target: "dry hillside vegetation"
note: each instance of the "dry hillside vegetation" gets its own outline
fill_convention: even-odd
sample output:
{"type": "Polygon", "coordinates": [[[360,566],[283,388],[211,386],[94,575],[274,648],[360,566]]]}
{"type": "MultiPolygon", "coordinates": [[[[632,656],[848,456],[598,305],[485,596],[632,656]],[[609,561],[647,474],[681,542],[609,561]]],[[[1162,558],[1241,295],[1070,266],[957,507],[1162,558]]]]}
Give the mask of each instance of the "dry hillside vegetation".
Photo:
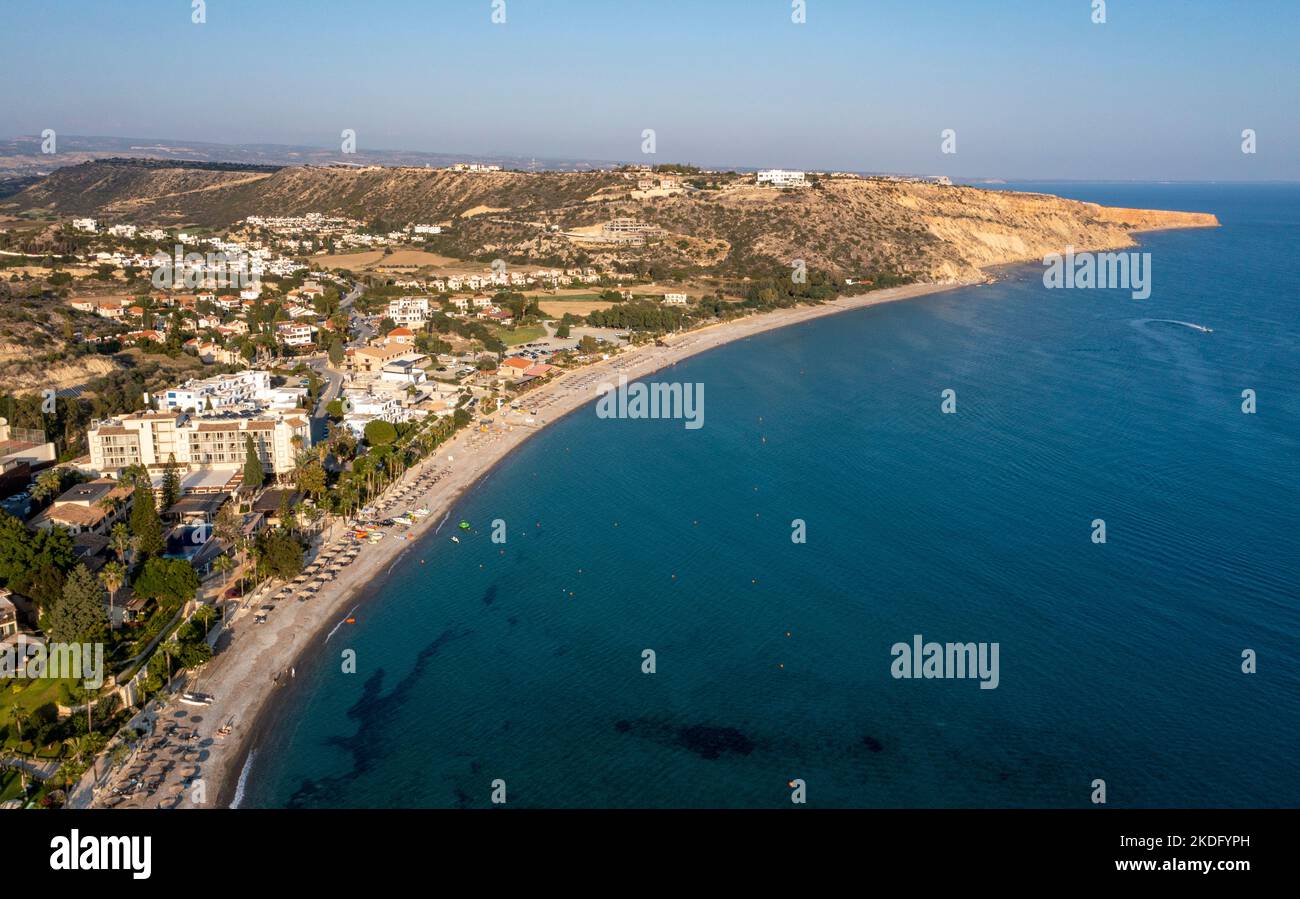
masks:
{"type": "Polygon", "coordinates": [[[740,185],[643,200],[630,199],[631,182],[619,173],[466,173],[420,168],[341,169],[300,166],[273,170],[188,168],[117,160],[64,167],[0,205],[0,213],[37,209],[68,215],[95,215],[106,220],[226,226],[250,214],[281,215],[321,212],[398,225],[414,222],[451,222],[448,233],[429,242],[433,252],[464,259],[488,259],[500,255],[518,262],[641,262],[672,274],[709,273],[736,276],[789,267],[795,259],[842,277],[889,277],[938,282],[981,279],[985,267],[1036,259],[1070,245],[1082,250],[1132,246],[1135,230],[1217,225],[1213,215],[1110,208],[1041,194],[858,179],[824,179],[813,189],[782,191],[740,185]],[[661,227],[665,234],[642,248],[615,247],[565,236],[567,232],[598,234],[603,223],[617,217],[635,218],[661,227]]]}

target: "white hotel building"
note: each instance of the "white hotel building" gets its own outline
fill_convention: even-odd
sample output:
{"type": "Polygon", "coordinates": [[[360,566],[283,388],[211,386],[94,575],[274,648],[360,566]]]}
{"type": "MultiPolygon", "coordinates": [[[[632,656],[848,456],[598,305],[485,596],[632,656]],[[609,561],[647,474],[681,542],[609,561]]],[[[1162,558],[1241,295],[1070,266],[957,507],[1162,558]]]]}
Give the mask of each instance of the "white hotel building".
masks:
{"type": "Polygon", "coordinates": [[[92,468],[103,474],[115,474],[125,467],[138,464],[155,471],[163,470],[171,459],[189,471],[208,470],[240,471],[245,463],[247,437],[251,436],[264,470],[277,476],[292,473],[298,452],[311,446],[311,429],[307,413],[301,410],[242,415],[232,414],[204,417],[194,416],[181,412],[139,412],[113,419],[92,422],[88,435],[92,468]]]}
{"type": "Polygon", "coordinates": [[[165,411],[217,412],[252,408],[257,401],[271,392],[271,374],[266,370],[250,370],[234,374],[189,381],[179,387],[169,389],[155,396],[159,409],[165,411]]]}
{"type": "Polygon", "coordinates": [[[422,327],[428,318],[430,310],[428,297],[423,296],[407,296],[390,300],[386,314],[396,325],[414,328],[422,327]]]}
{"type": "Polygon", "coordinates": [[[774,187],[783,188],[807,187],[806,172],[775,169],[773,170],[762,170],[757,173],[756,180],[758,185],[768,184],[774,187]]]}

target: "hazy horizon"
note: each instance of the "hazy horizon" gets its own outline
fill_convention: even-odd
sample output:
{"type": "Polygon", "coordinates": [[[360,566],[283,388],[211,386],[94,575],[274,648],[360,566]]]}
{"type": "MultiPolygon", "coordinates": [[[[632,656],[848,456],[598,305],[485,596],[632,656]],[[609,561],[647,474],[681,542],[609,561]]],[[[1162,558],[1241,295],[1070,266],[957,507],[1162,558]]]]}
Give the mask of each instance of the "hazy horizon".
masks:
{"type": "Polygon", "coordinates": [[[791,22],[791,3],[717,2],[554,0],[542,8],[522,0],[505,0],[506,23],[493,25],[494,0],[466,0],[430,8],[413,0],[353,4],[290,0],[265,9],[250,0],[207,0],[203,24],[194,24],[189,1],[167,9],[137,0],[102,6],[55,0],[9,11],[10,50],[0,62],[0,76],[10,88],[2,129],[14,135],[158,135],[157,140],[335,147],[344,128],[356,131],[357,149],[661,163],[943,174],[967,180],[1300,181],[1300,125],[1288,114],[1300,73],[1292,48],[1300,31],[1300,5],[1262,0],[1244,17],[1219,4],[1153,0],[1138,7],[1110,1],[1105,24],[1093,24],[1091,0],[1053,4],[1011,0],[993,8],[950,0],[874,3],[869,10],[846,0],[806,0],[806,25],[791,22]],[[1257,134],[1257,153],[1242,153],[1242,131],[1257,134]],[[655,131],[655,154],[641,153],[645,129],[655,131]],[[955,154],[942,153],[942,133],[955,131],[955,154]],[[52,48],[47,37],[55,24],[61,40],[52,48]]]}
{"type": "MultiPolygon", "coordinates": [[[[1154,178],[1112,178],[1022,177],[1011,175],[950,174],[956,181],[1017,184],[1044,183],[1104,183],[1259,184],[1300,184],[1300,178],[1196,178],[1176,179],[1154,178]]],[[[591,156],[562,157],[498,152],[462,153],[442,148],[409,148],[376,147],[358,151],[359,156],[387,154],[418,154],[453,157],[469,162],[491,159],[517,160],[521,163],[533,159],[541,171],[545,162],[568,163],[582,162],[597,165],[613,165],[634,164],[644,161],[640,159],[602,159],[591,156]]],[[[169,149],[180,150],[184,145],[238,148],[277,148],[285,150],[328,150],[332,147],[322,144],[284,144],[264,141],[239,144],[202,141],[173,136],[169,137],[126,135],[59,135],[59,140],[114,140],[155,142],[157,149],[169,144],[169,149]]],[[[705,163],[689,159],[651,159],[648,164],[657,165],[672,164],[691,165],[723,171],[747,171],[761,168],[757,166],[728,163],[705,163]]],[[[917,170],[860,170],[811,165],[805,171],[851,171],[865,174],[904,175],[920,175],[928,173],[917,170]]],[[[0,141],[40,140],[40,136],[31,134],[2,134],[0,141]]],[[[131,158],[182,159],[178,157],[150,157],[144,151],[152,147],[139,147],[140,153],[131,154],[131,158]]],[[[382,166],[400,166],[404,163],[379,161],[367,163],[382,166]]],[[[340,155],[338,160],[346,162],[350,158],[340,155]]],[[[316,164],[305,162],[284,164],[316,164]]]]}

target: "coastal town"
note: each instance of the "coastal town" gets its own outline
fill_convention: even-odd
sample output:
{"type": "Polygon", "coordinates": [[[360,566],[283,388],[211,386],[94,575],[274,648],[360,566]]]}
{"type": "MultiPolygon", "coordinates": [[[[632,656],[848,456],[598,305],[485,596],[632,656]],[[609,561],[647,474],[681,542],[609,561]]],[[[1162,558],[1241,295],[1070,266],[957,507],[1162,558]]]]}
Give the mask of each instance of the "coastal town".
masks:
{"type": "MultiPolygon", "coordinates": [[[[347,621],[363,590],[422,535],[442,529],[459,498],[520,443],[549,423],[595,399],[602,383],[642,377],[704,350],[785,324],[986,280],[978,266],[938,260],[917,271],[866,253],[830,267],[799,257],[786,270],[761,264],[734,275],[723,260],[741,240],[765,242],[737,224],[703,238],[676,220],[673,206],[832,204],[861,195],[962,206],[1009,201],[941,179],[764,169],[746,174],[682,166],[624,166],[606,173],[525,174],[460,163],[435,172],[324,165],[292,174],[326,183],[365,176],[434,186],[470,205],[456,214],[407,219],[322,212],[252,211],[221,225],[37,212],[0,221],[0,287],[8,299],[0,326],[0,364],[8,385],[0,410],[0,658],[12,678],[0,710],[0,802],[8,807],[214,807],[228,805],[267,696],[295,676],[296,662],[323,630],[347,621]],[[70,648],[101,649],[102,667],[78,681],[35,664],[70,648]],[[487,205],[479,192],[525,189],[558,209],[487,205]],[[573,185],[590,194],[577,217],[560,198],[573,185]]],[[[1131,221],[1106,220],[1088,205],[1034,195],[1014,202],[1077,217],[1080,245],[1121,246],[1160,213],[1130,209],[1131,221]]],[[[1025,231],[1011,261],[1057,245],[1058,234],[1025,231]]],[[[157,167],[112,160],[92,164],[107,174],[152,177],[157,167]]],[[[970,214],[971,228],[987,228],[982,214],[970,214]]]]}
{"type": "Polygon", "coordinates": [[[328,891],[481,870],[532,883],[582,849],[575,882],[607,883],[636,846],[672,846],[673,861],[772,882],[772,869],[847,868],[858,857],[826,850],[862,822],[882,874],[1013,884],[1193,871],[1215,883],[1286,867],[1287,811],[1300,804],[1297,564],[1300,331],[1290,259],[1300,227],[1295,0],[1257,0],[1244,16],[1215,3],[808,2],[229,2],[73,3],[8,4],[0,133],[0,819],[14,872],[54,885],[270,884],[328,891]]]}
{"type": "MultiPolygon", "coordinates": [[[[691,332],[767,309],[834,299],[839,290],[825,277],[793,284],[780,299],[769,286],[735,294],[628,270],[618,260],[662,239],[661,229],[625,216],[569,237],[590,250],[577,265],[522,265],[496,258],[485,265],[439,255],[433,242],[456,227],[455,222],[388,224],[320,213],[248,216],[223,229],[176,228],[79,216],[30,228],[13,222],[0,231],[4,286],[63,322],[59,335],[68,359],[158,360],[147,379],[101,376],[8,395],[0,429],[4,468],[0,500],[0,635],[12,682],[0,711],[0,801],[4,806],[165,807],[212,802],[227,782],[209,772],[253,722],[259,690],[245,681],[253,670],[291,677],[294,640],[330,618],[360,576],[397,552],[510,447],[552,419],[591,399],[598,371],[629,375],[660,367],[697,343],[691,332]],[[103,645],[103,667],[96,681],[42,675],[31,660],[67,645],[103,645]]],[[[679,176],[634,166],[626,175],[630,194],[646,199],[686,191],[679,176]]],[[[751,184],[774,190],[807,189],[804,173],[773,170],[751,176],[751,184]]],[[[494,167],[465,164],[456,172],[492,172],[494,167]]]]}

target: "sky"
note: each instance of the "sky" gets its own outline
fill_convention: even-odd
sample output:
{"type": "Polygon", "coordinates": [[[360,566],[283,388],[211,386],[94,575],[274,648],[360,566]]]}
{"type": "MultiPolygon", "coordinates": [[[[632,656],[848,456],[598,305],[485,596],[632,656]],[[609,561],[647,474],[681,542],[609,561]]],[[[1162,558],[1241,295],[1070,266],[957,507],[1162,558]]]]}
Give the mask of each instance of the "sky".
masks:
{"type": "Polygon", "coordinates": [[[44,0],[5,3],[5,51],[0,58],[0,137],[56,133],[237,143],[337,146],[342,129],[353,129],[359,148],[740,166],[943,174],[966,178],[1128,180],[1300,180],[1300,0],[1107,0],[1104,24],[1093,24],[1093,0],[806,0],[806,23],[792,22],[792,0],[208,0],[203,24],[193,24],[192,0],[44,0]],[[1243,130],[1255,131],[1256,153],[1242,153],[1243,130]],[[655,154],[643,154],[644,130],[654,130],[655,154]],[[955,133],[955,153],[942,152],[947,129],[955,133]],[[493,24],[494,4],[504,4],[505,24],[493,24]]]}

